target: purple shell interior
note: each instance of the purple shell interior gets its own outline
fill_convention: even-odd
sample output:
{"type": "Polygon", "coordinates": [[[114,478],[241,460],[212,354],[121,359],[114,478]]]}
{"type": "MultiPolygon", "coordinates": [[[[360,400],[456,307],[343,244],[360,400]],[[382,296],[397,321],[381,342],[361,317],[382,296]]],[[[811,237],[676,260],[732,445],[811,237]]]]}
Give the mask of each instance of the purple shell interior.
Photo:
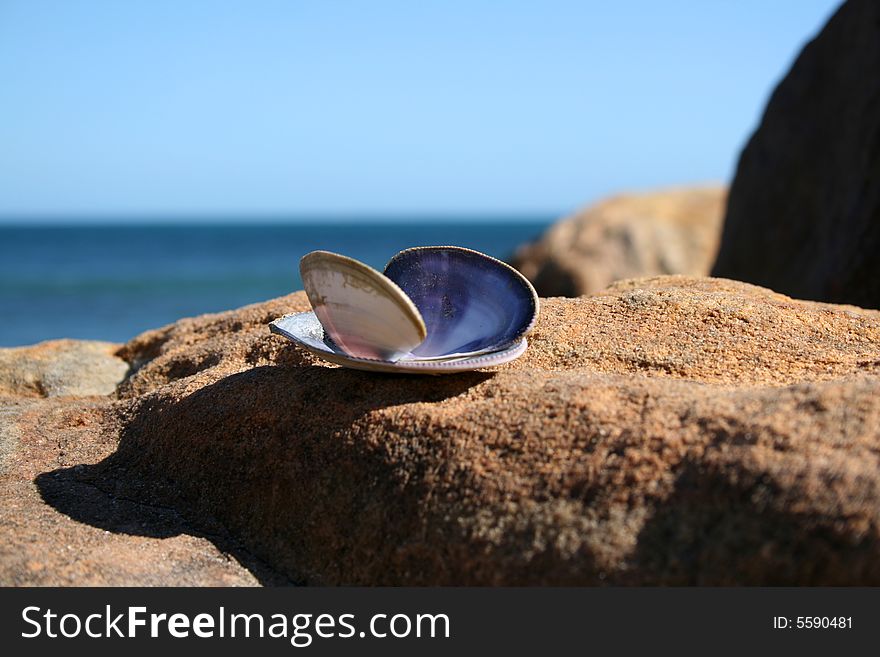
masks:
{"type": "Polygon", "coordinates": [[[532,287],[518,272],[501,262],[474,251],[455,247],[418,247],[400,252],[386,266],[384,274],[398,285],[410,298],[421,313],[427,329],[427,339],[412,352],[415,357],[431,358],[501,349],[519,340],[531,328],[537,313],[537,299],[532,287]]]}

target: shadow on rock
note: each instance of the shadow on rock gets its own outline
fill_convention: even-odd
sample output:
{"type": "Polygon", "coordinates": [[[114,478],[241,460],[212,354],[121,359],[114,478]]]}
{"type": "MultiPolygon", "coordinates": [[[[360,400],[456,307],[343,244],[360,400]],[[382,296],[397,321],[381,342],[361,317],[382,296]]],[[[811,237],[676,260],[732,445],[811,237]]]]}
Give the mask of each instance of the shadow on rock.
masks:
{"type": "MultiPolygon", "coordinates": [[[[184,533],[206,538],[250,570],[265,585],[329,581],[363,583],[374,578],[382,537],[373,535],[387,524],[387,515],[419,523],[417,509],[407,509],[420,495],[395,496],[393,492],[408,483],[381,437],[383,418],[371,417],[373,412],[404,404],[437,402],[461,394],[494,375],[477,372],[443,377],[376,375],[338,368],[263,366],[226,377],[181,397],[171,385],[139,398],[122,411],[120,441],[116,452],[100,463],[45,472],[34,480],[46,502],[72,519],[114,532],[162,538],[184,533]],[[387,499],[399,499],[400,509],[387,509],[387,499]],[[364,439],[352,440],[361,428],[364,439]]],[[[432,449],[444,449],[445,441],[436,441],[432,449]]],[[[418,535],[417,526],[406,530],[418,535]]]]}
{"type": "Polygon", "coordinates": [[[719,458],[686,461],[678,472],[673,493],[656,510],[640,531],[634,558],[640,578],[638,585],[706,586],[762,585],[767,586],[820,583],[827,586],[876,585],[880,580],[877,540],[870,533],[858,531],[860,524],[866,521],[856,513],[841,519],[834,494],[824,495],[821,491],[791,490],[783,486],[771,474],[746,467],[748,446],[744,445],[719,458]],[[811,506],[798,505],[798,497],[811,500],[811,506]]]}
{"type": "Polygon", "coordinates": [[[47,472],[36,477],[35,482],[44,501],[58,511],[79,522],[115,533],[158,538],[166,538],[186,534],[211,541],[220,552],[236,561],[252,573],[261,584],[276,586],[294,584],[291,579],[277,572],[252,553],[215,520],[206,517],[197,523],[192,522],[171,506],[165,506],[148,484],[134,485],[142,491],[142,496],[130,497],[134,482],[121,483],[109,474],[107,466],[115,460],[113,456],[96,465],[79,465],[47,472]]]}

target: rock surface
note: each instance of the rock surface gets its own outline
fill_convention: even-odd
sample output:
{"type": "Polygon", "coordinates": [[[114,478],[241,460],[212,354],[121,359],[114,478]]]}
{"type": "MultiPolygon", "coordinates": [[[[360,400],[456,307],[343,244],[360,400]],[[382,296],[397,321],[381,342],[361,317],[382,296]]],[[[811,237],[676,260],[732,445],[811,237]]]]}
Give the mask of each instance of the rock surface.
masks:
{"type": "Polygon", "coordinates": [[[37,397],[104,395],[113,393],[117,385],[124,377],[128,369],[128,363],[115,355],[118,345],[99,341],[54,340],[27,347],[9,348],[0,348],[0,395],[13,395],[37,397]]]}
{"type": "Polygon", "coordinates": [[[120,387],[117,399],[20,400],[5,424],[28,442],[29,466],[14,465],[3,496],[3,533],[15,539],[2,559],[3,582],[94,582],[107,560],[126,560],[177,540],[175,568],[149,558],[119,575],[133,583],[163,581],[205,566],[207,582],[227,577],[244,584],[243,565],[263,583],[389,584],[880,584],[880,312],[794,300],[751,285],[718,279],[661,277],[621,282],[596,297],[546,299],[528,351],[521,359],[495,371],[439,377],[377,375],[327,366],[266,330],[266,323],[282,313],[308,308],[302,293],[222,314],[190,319],[141,335],[119,351],[137,370],[120,387]],[[53,554],[70,539],[54,537],[60,519],[92,537],[71,543],[78,567],[66,570],[40,560],[34,554],[53,554]],[[34,488],[46,503],[39,507],[28,496],[34,488]],[[206,553],[206,539],[220,547],[206,553]],[[238,559],[221,562],[220,551],[238,559]]]}
{"type": "Polygon", "coordinates": [[[726,189],[718,187],[670,189],[647,194],[618,196],[603,201],[556,223],[536,242],[520,247],[511,263],[528,277],[542,296],[576,296],[598,292],[617,280],[635,277],[668,274],[707,275],[715,256],[721,225],[726,189]]]}
{"type": "Polygon", "coordinates": [[[227,586],[287,582],[241,548],[220,526],[199,532],[177,511],[145,496],[129,497],[114,488],[101,489],[75,476],[114,454],[119,438],[116,403],[110,396],[129,368],[127,363],[113,355],[120,345],[67,340],[2,351],[0,394],[0,585],[84,585],[107,586],[130,585],[184,585],[227,586]],[[63,499],[64,513],[57,511],[63,499]]]}
{"type": "Polygon", "coordinates": [[[855,304],[880,309],[880,74],[880,4],[874,0],[849,0],[840,8],[817,37],[806,46],[772,96],[760,124],[741,155],[731,190],[720,250],[712,274],[753,282],[802,298],[855,304]]]}

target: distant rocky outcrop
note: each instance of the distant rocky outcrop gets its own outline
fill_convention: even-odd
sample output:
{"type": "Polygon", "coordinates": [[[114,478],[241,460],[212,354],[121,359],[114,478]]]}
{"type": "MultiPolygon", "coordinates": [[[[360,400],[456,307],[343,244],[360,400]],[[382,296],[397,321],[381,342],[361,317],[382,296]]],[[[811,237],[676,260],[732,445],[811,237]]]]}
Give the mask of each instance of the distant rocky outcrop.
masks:
{"type": "Polygon", "coordinates": [[[798,297],[880,308],[880,74],[880,4],[875,0],[847,0],[818,35],[803,50],[789,72],[774,91],[759,126],[742,153],[731,190],[720,250],[712,274],[758,283],[798,297]]]}
{"type": "Polygon", "coordinates": [[[35,397],[106,395],[113,392],[128,370],[128,363],[115,355],[118,345],[99,341],[54,340],[27,347],[13,348],[0,348],[0,394],[35,397]]]}
{"type": "Polygon", "coordinates": [[[537,242],[520,246],[511,263],[531,280],[541,296],[577,296],[600,291],[617,280],[635,277],[670,274],[707,275],[715,256],[721,227],[726,190],[720,187],[693,187],[663,190],[650,193],[622,195],[604,200],[556,223],[537,242]]]}
{"type": "Polygon", "coordinates": [[[0,479],[1,583],[90,583],[102,581],[140,583],[180,583],[451,584],[880,584],[880,312],[795,300],[752,285],[725,280],[676,276],[624,281],[593,297],[542,300],[542,313],[525,356],[499,369],[438,377],[371,374],[329,366],[266,330],[268,320],[309,306],[303,292],[230,312],[190,319],[139,336],[117,352],[134,368],[114,397],[51,398],[5,397],[6,470],[0,479]]]}

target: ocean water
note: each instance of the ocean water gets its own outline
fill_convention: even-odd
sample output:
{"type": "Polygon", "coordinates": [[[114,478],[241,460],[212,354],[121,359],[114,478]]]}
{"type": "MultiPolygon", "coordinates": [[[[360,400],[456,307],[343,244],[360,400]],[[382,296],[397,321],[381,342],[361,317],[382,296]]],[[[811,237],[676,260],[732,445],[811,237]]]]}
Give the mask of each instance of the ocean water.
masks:
{"type": "Polygon", "coordinates": [[[28,227],[0,226],[0,346],[22,345],[62,337],[123,342],[148,329],[158,327],[186,316],[221,311],[282,295],[301,288],[298,270],[299,257],[312,250],[323,249],[347,254],[381,270],[394,253],[409,246],[447,244],[466,246],[506,260],[518,245],[538,236],[552,220],[548,217],[531,221],[415,222],[411,224],[381,224],[377,223],[273,225],[163,225],[28,227]]]}

